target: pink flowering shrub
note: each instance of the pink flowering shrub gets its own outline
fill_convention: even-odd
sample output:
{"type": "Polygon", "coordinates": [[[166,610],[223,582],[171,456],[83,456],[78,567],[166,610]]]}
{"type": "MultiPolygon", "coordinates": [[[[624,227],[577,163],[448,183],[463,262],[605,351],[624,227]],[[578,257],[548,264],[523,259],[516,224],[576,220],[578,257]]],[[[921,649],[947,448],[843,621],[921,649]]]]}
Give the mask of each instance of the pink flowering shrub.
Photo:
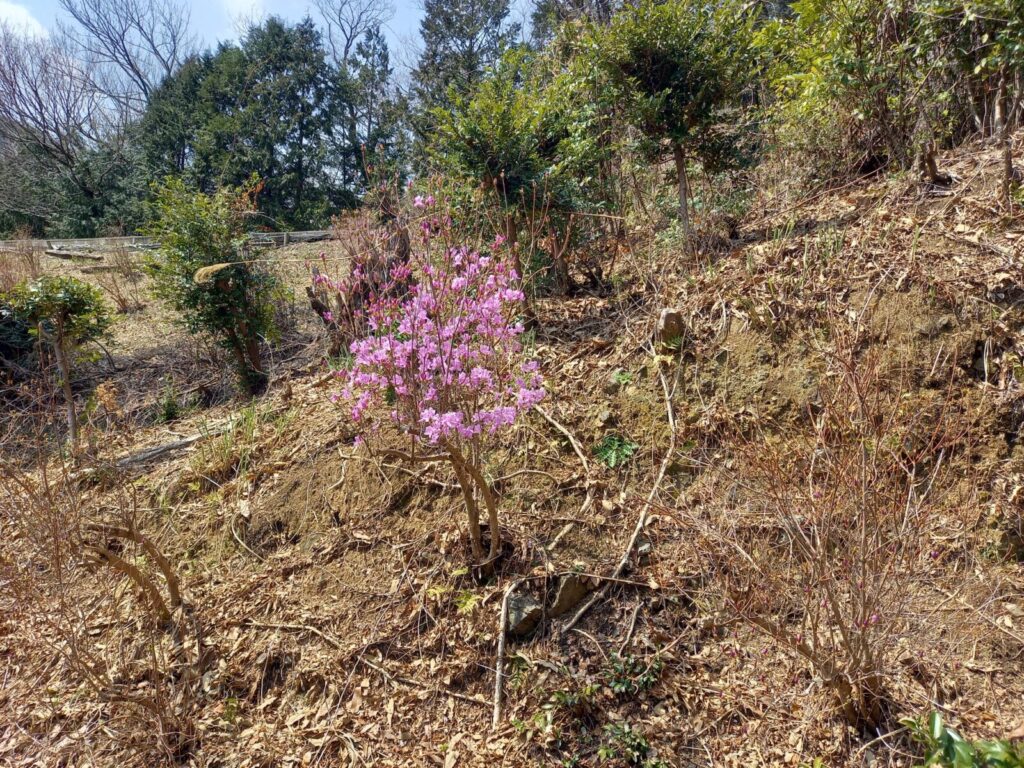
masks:
{"type": "MultiPolygon", "coordinates": [[[[488,563],[498,555],[500,543],[497,503],[482,468],[488,450],[501,432],[513,426],[518,418],[545,396],[536,361],[527,360],[520,338],[524,328],[517,318],[525,301],[516,272],[498,253],[497,245],[487,254],[461,246],[430,247],[446,228],[443,217],[424,220],[423,248],[415,249],[407,264],[392,266],[389,277],[401,290],[382,285],[364,309],[368,335],[351,343],[352,366],[340,374],[344,382],[340,399],[350,405],[353,420],[374,423],[389,418],[410,441],[410,451],[384,451],[413,461],[449,461],[460,484],[468,513],[472,554],[477,563],[484,558],[479,505],[487,511],[490,540],[488,563]]],[[[433,200],[417,200],[417,205],[433,205],[433,200]]]]}

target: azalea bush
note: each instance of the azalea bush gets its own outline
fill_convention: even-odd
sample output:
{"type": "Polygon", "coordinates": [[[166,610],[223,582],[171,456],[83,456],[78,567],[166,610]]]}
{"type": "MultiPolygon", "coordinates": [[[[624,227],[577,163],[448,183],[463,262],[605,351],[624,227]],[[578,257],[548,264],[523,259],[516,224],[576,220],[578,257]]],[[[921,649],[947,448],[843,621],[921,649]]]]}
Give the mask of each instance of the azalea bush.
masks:
{"type": "Polygon", "coordinates": [[[384,421],[392,421],[409,444],[407,450],[382,452],[412,461],[443,461],[451,464],[462,491],[468,517],[472,555],[477,564],[485,560],[480,517],[481,505],[487,514],[490,542],[486,562],[491,563],[501,551],[497,499],[484,471],[486,459],[499,434],[542,399],[544,392],[536,361],[527,360],[521,338],[524,329],[519,317],[525,298],[519,286],[519,276],[504,256],[500,237],[487,253],[449,242],[450,222],[444,214],[430,215],[433,199],[417,199],[416,206],[429,210],[421,222],[421,237],[406,263],[393,265],[386,284],[373,296],[364,311],[368,335],[351,343],[352,367],[340,373],[345,383],[340,398],[350,406],[352,418],[375,427],[384,421]]]}

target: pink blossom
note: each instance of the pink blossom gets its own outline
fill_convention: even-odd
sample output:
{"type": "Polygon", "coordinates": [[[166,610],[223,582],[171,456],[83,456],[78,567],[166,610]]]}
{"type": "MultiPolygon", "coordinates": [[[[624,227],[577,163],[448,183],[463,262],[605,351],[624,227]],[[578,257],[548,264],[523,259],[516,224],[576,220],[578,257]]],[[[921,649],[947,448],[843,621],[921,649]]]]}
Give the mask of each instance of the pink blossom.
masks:
{"type": "MultiPolygon", "coordinates": [[[[403,275],[393,274],[391,279],[405,284],[404,291],[391,291],[385,286],[365,309],[370,335],[352,342],[353,366],[343,373],[342,399],[349,403],[353,420],[388,418],[414,440],[461,452],[463,442],[483,449],[483,442],[515,424],[518,417],[541,401],[545,395],[537,361],[526,359],[520,339],[524,326],[516,319],[525,301],[515,271],[502,259],[459,246],[433,255],[428,247],[415,250],[403,275]]],[[[413,204],[422,208],[436,201],[417,197],[413,204]]],[[[430,226],[447,227],[443,216],[430,226]]]]}

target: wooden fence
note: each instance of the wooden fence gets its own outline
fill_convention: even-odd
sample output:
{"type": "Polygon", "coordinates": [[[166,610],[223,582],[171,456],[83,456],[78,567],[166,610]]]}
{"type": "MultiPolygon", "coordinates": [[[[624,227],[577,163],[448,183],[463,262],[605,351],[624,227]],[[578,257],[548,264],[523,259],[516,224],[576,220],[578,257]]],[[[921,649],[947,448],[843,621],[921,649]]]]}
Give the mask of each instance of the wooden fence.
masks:
{"type": "MultiPolygon", "coordinates": [[[[122,248],[133,250],[153,249],[157,245],[151,238],[139,236],[129,237],[83,238],[65,238],[22,240],[0,240],[0,252],[22,250],[29,244],[33,250],[96,253],[108,252],[122,248]]],[[[254,232],[247,235],[251,244],[262,247],[281,247],[292,243],[313,242],[330,238],[332,233],[328,230],[314,230],[291,232],[254,232]]]]}

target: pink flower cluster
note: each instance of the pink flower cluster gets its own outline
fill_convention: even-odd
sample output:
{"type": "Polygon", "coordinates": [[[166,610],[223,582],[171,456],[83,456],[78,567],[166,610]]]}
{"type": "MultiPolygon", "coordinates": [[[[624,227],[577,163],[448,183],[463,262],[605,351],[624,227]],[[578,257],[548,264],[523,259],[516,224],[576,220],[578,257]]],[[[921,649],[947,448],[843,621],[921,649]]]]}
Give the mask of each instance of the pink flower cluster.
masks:
{"type": "Polygon", "coordinates": [[[340,374],[344,382],[341,398],[350,404],[353,419],[360,421],[384,412],[415,440],[442,446],[455,446],[461,441],[475,442],[513,424],[518,416],[538,403],[545,395],[536,361],[526,361],[520,338],[524,327],[514,318],[525,300],[515,270],[496,255],[482,254],[464,247],[449,247],[432,259],[428,248],[414,254],[409,265],[392,272],[391,279],[404,281],[403,291],[380,291],[365,309],[370,335],[351,344],[353,365],[340,374]]]}

